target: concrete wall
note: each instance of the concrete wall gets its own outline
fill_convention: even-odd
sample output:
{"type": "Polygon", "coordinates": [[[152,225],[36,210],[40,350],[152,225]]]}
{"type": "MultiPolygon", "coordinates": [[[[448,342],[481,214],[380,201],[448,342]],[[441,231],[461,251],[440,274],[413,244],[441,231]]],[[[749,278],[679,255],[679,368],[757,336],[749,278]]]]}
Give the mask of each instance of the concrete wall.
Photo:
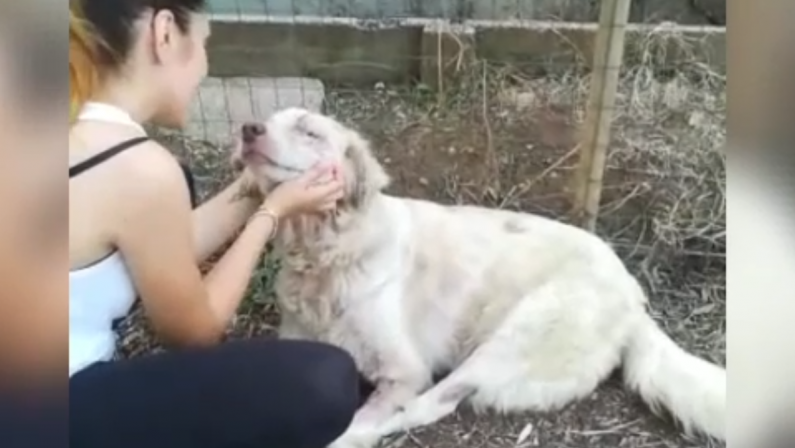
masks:
{"type": "MultiPolygon", "coordinates": [[[[213,19],[213,35],[208,50],[210,59],[211,75],[222,77],[313,77],[331,86],[372,87],[376,82],[404,83],[418,80],[435,87],[440,64],[449,71],[459,56],[482,59],[497,63],[509,63],[532,71],[542,67],[544,71],[569,70],[574,63],[587,65],[592,59],[594,39],[597,28],[595,24],[556,22],[498,21],[464,21],[460,23],[429,19],[362,20],[344,18],[328,18],[321,20],[305,17],[215,15],[213,19]]],[[[678,27],[674,29],[656,28],[645,25],[632,25],[627,29],[625,63],[631,66],[651,45],[666,58],[662,63],[668,68],[695,61],[710,65],[719,71],[725,71],[726,51],[726,30],[721,27],[678,27]]]]}
{"type": "MultiPolygon", "coordinates": [[[[432,18],[494,20],[519,19],[534,20],[593,21],[598,17],[598,0],[210,0],[212,10],[217,13],[232,14],[260,14],[284,16],[302,15],[361,18],[405,18],[409,17],[432,18]]],[[[710,16],[722,14],[725,25],[725,0],[633,0],[631,11],[631,22],[643,23],[673,21],[682,24],[705,24],[714,23],[710,16]]]]}

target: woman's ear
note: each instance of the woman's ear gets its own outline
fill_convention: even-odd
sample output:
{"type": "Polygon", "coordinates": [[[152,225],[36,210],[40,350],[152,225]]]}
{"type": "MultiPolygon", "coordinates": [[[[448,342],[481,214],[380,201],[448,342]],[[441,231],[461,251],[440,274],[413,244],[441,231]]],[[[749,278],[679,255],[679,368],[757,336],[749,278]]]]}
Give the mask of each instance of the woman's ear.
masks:
{"type": "Polygon", "coordinates": [[[157,63],[169,63],[176,55],[175,47],[176,42],[174,34],[177,30],[175,19],[173,12],[167,9],[162,9],[155,12],[151,19],[152,47],[155,59],[157,63]]]}
{"type": "Polygon", "coordinates": [[[373,154],[368,141],[354,131],[350,131],[344,162],[345,167],[343,171],[346,196],[343,204],[355,209],[365,206],[374,195],[384,189],[389,183],[389,178],[385,171],[373,154]]]}

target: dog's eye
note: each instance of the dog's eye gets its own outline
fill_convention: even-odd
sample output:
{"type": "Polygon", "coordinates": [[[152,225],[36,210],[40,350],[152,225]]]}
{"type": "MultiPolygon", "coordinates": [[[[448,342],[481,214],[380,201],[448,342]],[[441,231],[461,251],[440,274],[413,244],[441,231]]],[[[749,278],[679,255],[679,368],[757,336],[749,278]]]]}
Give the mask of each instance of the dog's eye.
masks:
{"type": "Polygon", "coordinates": [[[312,139],[320,139],[320,136],[312,131],[306,130],[304,132],[306,136],[307,136],[312,139]]]}

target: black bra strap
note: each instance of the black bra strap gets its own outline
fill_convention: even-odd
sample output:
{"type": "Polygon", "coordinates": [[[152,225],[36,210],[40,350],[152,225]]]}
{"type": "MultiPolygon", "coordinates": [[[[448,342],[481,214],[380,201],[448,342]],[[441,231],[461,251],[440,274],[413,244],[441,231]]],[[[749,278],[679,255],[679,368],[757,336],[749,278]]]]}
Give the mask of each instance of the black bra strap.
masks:
{"type": "Polygon", "coordinates": [[[69,168],[69,178],[72,178],[105,161],[119,154],[125,150],[149,140],[149,136],[144,136],[131,139],[118,144],[77,164],[69,168]]]}
{"type": "Polygon", "coordinates": [[[192,208],[195,209],[198,205],[198,197],[196,185],[195,178],[189,166],[185,162],[180,162],[180,166],[182,170],[189,189],[190,199],[192,208]]]}

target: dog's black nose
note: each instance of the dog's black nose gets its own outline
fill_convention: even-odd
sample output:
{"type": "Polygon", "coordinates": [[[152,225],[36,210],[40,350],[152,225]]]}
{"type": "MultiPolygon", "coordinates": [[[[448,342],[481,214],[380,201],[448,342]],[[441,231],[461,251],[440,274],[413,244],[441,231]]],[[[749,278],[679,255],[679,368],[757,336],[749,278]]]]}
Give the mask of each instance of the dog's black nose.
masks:
{"type": "Polygon", "coordinates": [[[256,139],[258,137],[265,134],[265,128],[264,124],[260,123],[251,122],[242,125],[242,137],[244,142],[249,143],[253,143],[256,139]]]}

